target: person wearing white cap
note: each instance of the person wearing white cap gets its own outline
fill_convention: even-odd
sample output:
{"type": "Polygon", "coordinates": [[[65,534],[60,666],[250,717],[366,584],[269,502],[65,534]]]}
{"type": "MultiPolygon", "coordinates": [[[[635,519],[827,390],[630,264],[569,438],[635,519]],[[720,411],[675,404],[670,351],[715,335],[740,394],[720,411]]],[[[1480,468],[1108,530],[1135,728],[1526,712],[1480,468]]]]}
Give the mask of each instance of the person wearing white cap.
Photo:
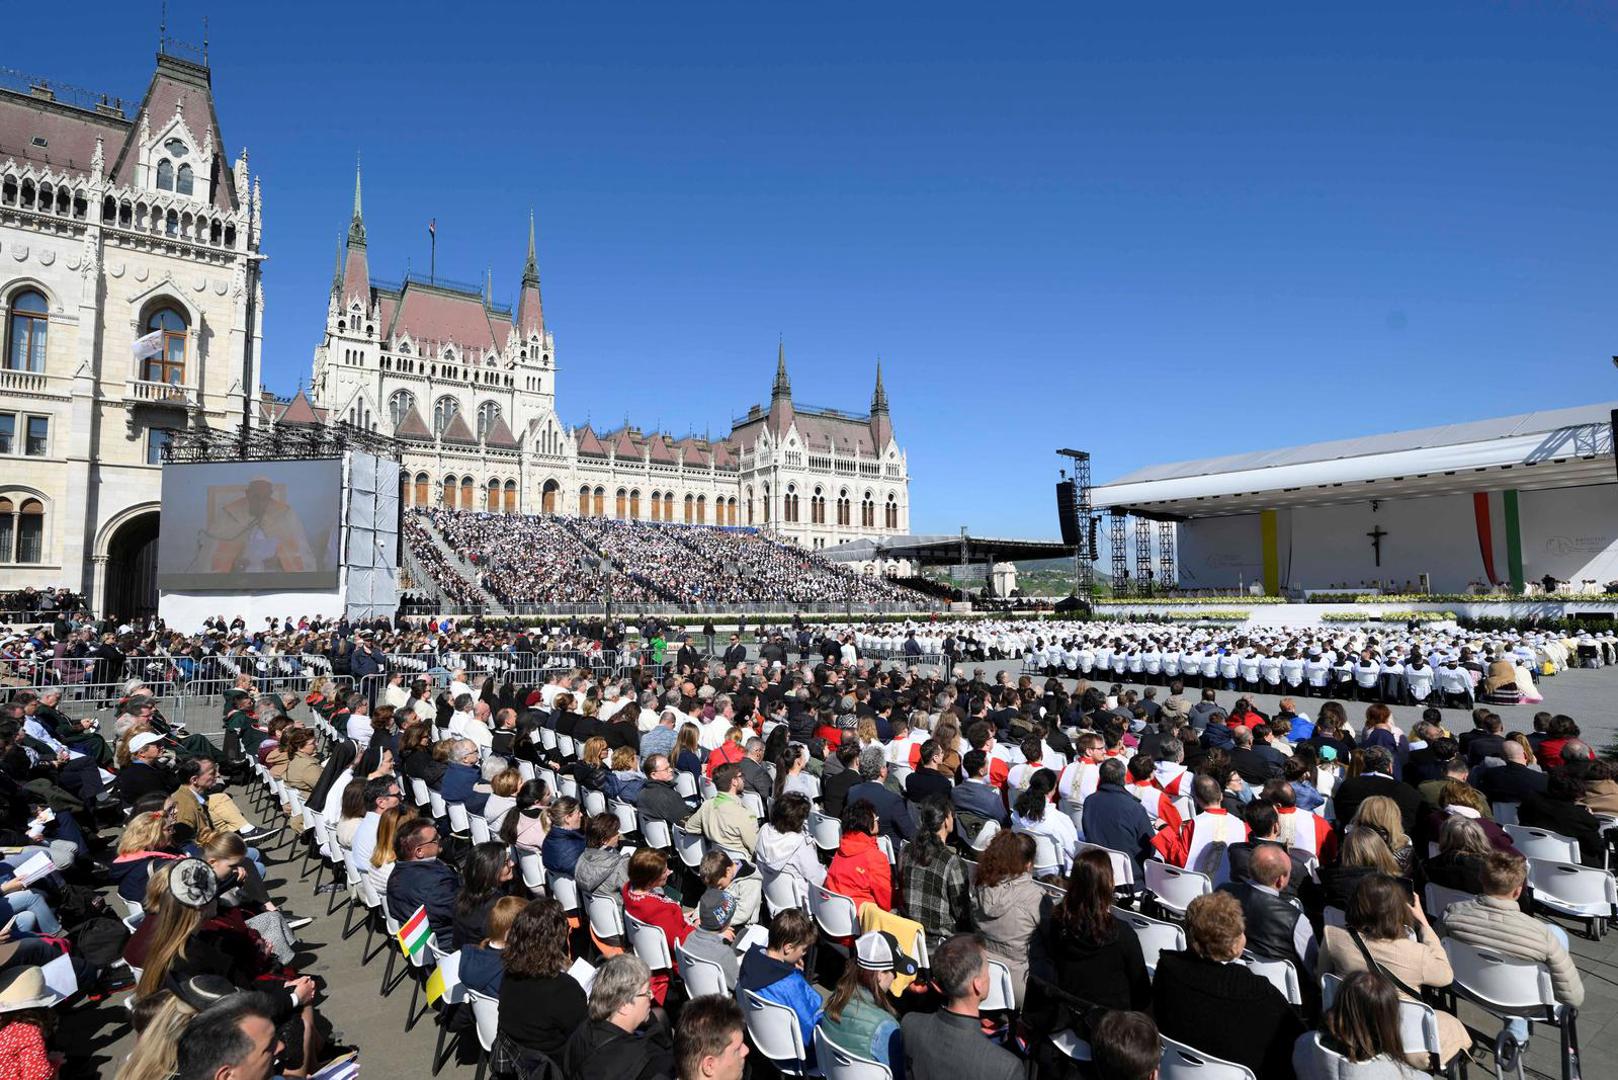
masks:
{"type": "Polygon", "coordinates": [[[889,992],[896,975],[915,976],[917,969],[915,962],[904,954],[893,936],[883,931],[870,931],[860,936],[855,943],[854,953],[829,999],[819,1026],[831,1042],[857,1056],[880,1062],[896,1076],[904,1075],[905,1054],[896,1013],[889,992]]]}
{"type": "Polygon", "coordinates": [[[154,792],[172,793],[180,784],[173,771],[161,762],[164,739],[154,732],[144,731],[134,735],[127,743],[130,761],[118,774],[114,784],[117,794],[126,806],[133,806],[143,795],[154,792]]]}
{"type": "Polygon", "coordinates": [[[0,1062],[4,1062],[6,1075],[21,1077],[53,1077],[63,1062],[63,1054],[47,1051],[47,1033],[54,1028],[55,1017],[49,1010],[61,1001],[61,997],[47,986],[40,966],[27,965],[13,968],[0,974],[0,1062]]]}

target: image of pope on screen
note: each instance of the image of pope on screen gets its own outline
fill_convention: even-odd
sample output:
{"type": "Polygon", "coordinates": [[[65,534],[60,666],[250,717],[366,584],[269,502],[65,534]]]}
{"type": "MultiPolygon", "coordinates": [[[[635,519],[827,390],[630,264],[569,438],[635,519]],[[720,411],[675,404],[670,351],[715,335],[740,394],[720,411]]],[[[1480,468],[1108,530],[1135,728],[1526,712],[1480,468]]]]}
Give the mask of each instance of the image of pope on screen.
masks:
{"type": "Polygon", "coordinates": [[[159,559],[159,586],[173,590],[262,588],[267,589],[327,588],[337,585],[341,468],[337,461],[245,462],[170,465],[165,468],[159,559]]]}

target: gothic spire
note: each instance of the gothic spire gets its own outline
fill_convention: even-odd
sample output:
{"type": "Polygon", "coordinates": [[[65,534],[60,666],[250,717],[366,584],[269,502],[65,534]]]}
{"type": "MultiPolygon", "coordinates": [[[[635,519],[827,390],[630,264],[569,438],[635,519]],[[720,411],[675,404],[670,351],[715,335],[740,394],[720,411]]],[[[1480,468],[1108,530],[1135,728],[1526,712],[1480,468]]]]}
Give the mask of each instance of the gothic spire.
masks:
{"type": "Polygon", "coordinates": [[[366,243],[366,235],[363,219],[362,208],[361,167],[357,157],[352,218],[348,234],[348,242],[350,246],[364,247],[366,243]]]}
{"type": "Polygon", "coordinates": [[[344,244],[343,235],[339,233],[336,246],[336,257],[331,292],[335,295],[340,295],[343,286],[344,270],[344,244]]]}
{"type": "Polygon", "coordinates": [[[524,339],[543,333],[543,318],[539,275],[537,263],[534,216],[531,209],[530,218],[527,255],[522,274],[517,314],[517,330],[524,339]]]}
{"type": "Polygon", "coordinates": [[[776,374],[772,390],[772,398],[782,396],[790,398],[791,390],[784,354],[784,339],[778,342],[778,358],[776,374]]]}
{"type": "Polygon", "coordinates": [[[876,381],[871,403],[871,410],[872,415],[888,413],[888,404],[883,383],[880,357],[878,357],[876,368],[876,381]]]}

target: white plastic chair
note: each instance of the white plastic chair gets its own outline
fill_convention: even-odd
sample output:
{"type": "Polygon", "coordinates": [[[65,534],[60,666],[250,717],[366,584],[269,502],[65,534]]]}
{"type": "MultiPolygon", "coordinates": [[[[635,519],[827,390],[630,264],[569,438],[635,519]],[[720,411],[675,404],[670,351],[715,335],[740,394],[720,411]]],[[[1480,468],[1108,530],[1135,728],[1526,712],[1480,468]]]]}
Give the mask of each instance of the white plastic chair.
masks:
{"type": "Polygon", "coordinates": [[[1000,832],[1000,826],[997,821],[990,819],[984,823],[970,844],[972,850],[980,853],[985,850],[994,836],[1000,832]]]}
{"type": "Polygon", "coordinates": [[[583,792],[582,803],[586,815],[593,817],[607,812],[607,802],[604,794],[598,790],[588,789],[583,792]]]}
{"type": "Polygon", "coordinates": [[[892,1072],[880,1062],[859,1056],[843,1049],[828,1038],[821,1027],[817,1025],[814,1031],[816,1061],[827,1080],[893,1080],[892,1072]]]}
{"type": "Polygon", "coordinates": [[[676,780],[676,790],[684,799],[696,798],[699,794],[698,784],[695,776],[683,770],[678,770],[676,780]]]}
{"type": "Polygon", "coordinates": [[[809,1063],[798,1016],[790,1007],[763,999],[752,991],[744,990],[740,994],[747,1034],[760,1054],[769,1059],[776,1068],[785,1074],[802,1077],[819,1074],[809,1063]]]}
{"type": "Polygon", "coordinates": [[[1162,1040],[1164,1048],[1158,1076],[1160,1080],[1257,1080],[1253,1072],[1245,1066],[1220,1059],[1164,1036],[1162,1040]]]}
{"type": "Polygon", "coordinates": [[[810,911],[821,931],[828,938],[855,938],[860,934],[857,910],[852,899],[819,886],[810,886],[809,891],[809,905],[810,911]]]}
{"type": "Polygon", "coordinates": [[[1476,894],[1470,893],[1446,887],[1429,882],[1424,889],[1425,911],[1429,918],[1442,922],[1446,910],[1451,904],[1478,899],[1476,894]]]}
{"type": "Polygon", "coordinates": [[[713,995],[720,996],[729,996],[732,990],[727,984],[724,972],[720,965],[713,961],[693,956],[677,943],[674,952],[680,977],[690,998],[713,995]]]}
{"type": "Polygon", "coordinates": [[[1528,883],[1533,887],[1535,903],[1557,914],[1585,920],[1592,937],[1598,939],[1604,935],[1608,922],[1618,916],[1618,884],[1609,870],[1581,866],[1577,863],[1531,857],[1528,861],[1528,883]]]}
{"type": "Polygon", "coordinates": [[[823,851],[836,852],[840,846],[841,836],[841,820],[813,810],[809,816],[809,830],[816,847],[823,851]]]}
{"type": "Polygon", "coordinates": [[[1263,960],[1245,951],[1239,961],[1255,973],[1267,978],[1290,1004],[1302,1005],[1302,996],[1301,987],[1295,967],[1287,960],[1263,960]]]}
{"type": "Polygon", "coordinates": [[[668,822],[658,818],[649,817],[640,821],[640,834],[647,847],[666,851],[674,847],[674,843],[671,828],[668,822]]]}
{"type": "Polygon", "coordinates": [[[499,999],[485,996],[466,988],[465,995],[472,1008],[480,1051],[475,1080],[482,1080],[486,1072],[489,1057],[493,1049],[499,1026],[499,999]]]}
{"type": "Polygon", "coordinates": [[[424,780],[412,776],[409,780],[413,803],[419,808],[429,806],[431,802],[431,793],[424,780]]]}
{"type": "Polygon", "coordinates": [[[469,817],[469,829],[471,841],[475,844],[480,844],[489,842],[494,838],[488,820],[482,816],[469,817]]]}
{"type": "Polygon", "coordinates": [[[772,918],[784,910],[791,908],[808,909],[808,892],[806,883],[794,875],[785,873],[779,873],[770,876],[763,886],[763,898],[772,918]]]}
{"type": "Polygon", "coordinates": [[[1033,877],[1048,877],[1060,874],[1062,870],[1061,858],[1052,840],[1047,835],[1028,833],[1034,841],[1035,848],[1033,870],[1033,877]]]}
{"type": "Polygon", "coordinates": [[[1197,871],[1181,868],[1156,860],[1145,862],[1144,871],[1145,887],[1154,894],[1156,904],[1163,909],[1183,918],[1190,901],[1213,892],[1212,881],[1208,876],[1197,871]]]}
{"type": "Polygon", "coordinates": [[[626,933],[626,941],[631,945],[633,952],[654,972],[671,970],[674,966],[666,935],[660,927],[640,921],[628,912],[624,912],[623,916],[626,933]]]}
{"type": "Polygon", "coordinates": [[[545,875],[542,864],[541,855],[537,852],[523,852],[518,859],[518,864],[524,885],[531,894],[537,894],[545,884],[545,875]]]}
{"type": "Polygon", "coordinates": [[[620,800],[612,800],[608,809],[618,817],[620,834],[624,835],[639,834],[640,830],[637,808],[620,800]]]}
{"type": "Polygon", "coordinates": [[[1457,996],[1466,999],[1499,1018],[1522,1017],[1559,1027],[1561,1032],[1561,1057],[1564,1080],[1572,1076],[1571,1065],[1578,1059],[1577,1010],[1566,1008],[1557,1002],[1548,967],[1544,964],[1510,958],[1495,950],[1465,944],[1451,937],[1442,941],[1454,974],[1452,989],[1457,996]]]}
{"type": "Polygon", "coordinates": [[[1178,951],[1186,949],[1186,937],[1182,927],[1174,923],[1151,918],[1129,910],[1114,906],[1111,910],[1114,917],[1134,931],[1139,941],[1148,972],[1155,975],[1158,957],[1164,951],[1178,951]]]}
{"type": "Polygon", "coordinates": [[[1575,840],[1549,830],[1513,824],[1502,826],[1511,839],[1513,845],[1525,857],[1531,860],[1541,859],[1578,864],[1581,860],[1579,843],[1575,840]]]}
{"type": "Polygon", "coordinates": [[[556,899],[567,913],[579,911],[579,898],[577,885],[573,877],[547,871],[546,876],[547,890],[552,898],[556,899]]]}
{"type": "Polygon", "coordinates": [[[681,862],[694,872],[698,870],[706,851],[705,839],[701,833],[681,828],[674,830],[674,846],[681,862]]]}
{"type": "Polygon", "coordinates": [[[626,940],[621,904],[616,898],[592,893],[586,899],[587,910],[590,926],[596,937],[604,941],[619,940],[626,940]]]}
{"type": "Polygon", "coordinates": [[[1075,853],[1093,849],[1106,853],[1111,861],[1114,879],[1114,885],[1117,890],[1133,892],[1137,885],[1134,860],[1131,854],[1097,844],[1081,841],[1075,853]]]}

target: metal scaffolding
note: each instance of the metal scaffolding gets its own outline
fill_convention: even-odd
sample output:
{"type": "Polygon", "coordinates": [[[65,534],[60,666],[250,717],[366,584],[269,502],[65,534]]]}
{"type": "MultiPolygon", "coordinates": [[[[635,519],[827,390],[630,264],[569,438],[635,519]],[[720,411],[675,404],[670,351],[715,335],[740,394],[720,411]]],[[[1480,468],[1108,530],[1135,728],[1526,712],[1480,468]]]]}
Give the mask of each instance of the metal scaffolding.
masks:
{"type": "Polygon", "coordinates": [[[1152,521],[1143,517],[1137,517],[1134,521],[1135,543],[1135,593],[1141,596],[1151,596],[1154,590],[1155,573],[1152,556],[1152,521]]]}
{"type": "Polygon", "coordinates": [[[1160,591],[1174,588],[1177,582],[1175,540],[1175,522],[1160,520],[1158,524],[1158,572],[1156,582],[1160,591]]]}
{"type": "Polygon", "coordinates": [[[1111,586],[1114,597],[1127,596],[1131,590],[1128,544],[1127,511],[1112,509],[1110,520],[1110,541],[1112,572],[1111,586]]]}

